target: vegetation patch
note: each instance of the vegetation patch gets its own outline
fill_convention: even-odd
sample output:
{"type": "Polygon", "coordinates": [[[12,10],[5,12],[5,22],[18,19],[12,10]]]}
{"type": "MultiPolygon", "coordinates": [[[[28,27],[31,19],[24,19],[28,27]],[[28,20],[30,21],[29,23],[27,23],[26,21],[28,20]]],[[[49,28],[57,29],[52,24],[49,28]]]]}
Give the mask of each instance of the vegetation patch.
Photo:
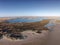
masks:
{"type": "Polygon", "coordinates": [[[39,22],[35,22],[25,23],[14,23],[4,22],[0,22],[0,37],[3,37],[3,35],[7,35],[7,37],[9,37],[19,39],[23,39],[24,37],[21,33],[21,32],[29,30],[36,31],[36,33],[41,33],[42,30],[50,30],[48,28],[44,27],[45,25],[49,23],[49,20],[43,20],[39,22]]]}

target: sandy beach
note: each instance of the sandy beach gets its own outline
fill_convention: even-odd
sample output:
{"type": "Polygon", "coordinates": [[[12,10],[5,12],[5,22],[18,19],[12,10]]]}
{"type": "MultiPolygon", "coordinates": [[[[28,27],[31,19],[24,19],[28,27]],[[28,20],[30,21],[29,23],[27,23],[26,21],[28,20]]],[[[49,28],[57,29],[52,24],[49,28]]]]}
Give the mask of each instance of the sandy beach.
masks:
{"type": "Polygon", "coordinates": [[[60,45],[60,0],[0,0],[0,45],[60,45]]]}
{"type": "MultiPolygon", "coordinates": [[[[7,45],[18,45],[16,44],[21,45],[60,45],[60,24],[56,24],[53,29],[54,30],[50,32],[46,31],[42,31],[44,32],[40,34],[34,34],[33,36],[32,32],[30,33],[31,32],[28,33],[29,37],[27,39],[19,41],[13,41],[5,40],[5,38],[2,42],[0,39],[0,44],[2,45],[6,44],[7,45]]],[[[27,34],[27,33],[26,32],[26,34],[27,34]]]]}
{"type": "MultiPolygon", "coordinates": [[[[22,32],[23,34],[29,36],[25,39],[19,40],[12,40],[6,37],[5,37],[2,39],[0,39],[0,45],[60,45],[60,24],[59,23],[55,23],[56,25],[53,27],[52,28],[53,29],[49,32],[48,30],[43,30],[42,33],[39,34],[35,32],[30,31],[26,31],[22,32]]],[[[51,29],[51,27],[49,27],[50,29],[51,29]]],[[[54,22],[56,21],[52,21],[54,22]]],[[[54,23],[53,23],[53,24],[54,24],[54,23]]]]}
{"type": "Polygon", "coordinates": [[[28,38],[27,38],[23,40],[15,41],[16,40],[11,41],[13,40],[8,40],[6,37],[0,40],[0,45],[43,45],[44,42],[44,45],[46,41],[48,36],[48,31],[42,31],[42,33],[40,34],[34,32],[28,31],[29,32],[24,32],[27,36],[28,34],[28,38]],[[33,33],[34,33],[34,34],[33,35],[33,33]]]}
{"type": "Polygon", "coordinates": [[[47,45],[60,45],[60,24],[56,24],[56,25],[53,30],[53,31],[49,33],[49,37],[47,43],[47,45]]]}
{"type": "MultiPolygon", "coordinates": [[[[25,39],[17,40],[12,40],[4,36],[3,39],[0,39],[0,45],[41,45],[46,42],[48,35],[49,31],[47,30],[42,30],[42,33],[37,33],[33,31],[29,30],[31,31],[24,31],[23,34],[29,36],[25,39]]],[[[4,19],[0,18],[0,21],[3,20],[1,21],[8,20],[8,18],[2,18],[4,19]]],[[[34,26],[36,24],[35,22],[34,26]]],[[[42,23],[42,22],[41,21],[41,23],[42,23]]],[[[40,23],[39,22],[39,24],[40,24],[40,23]]],[[[5,26],[6,26],[6,25],[5,24],[5,26]]]]}

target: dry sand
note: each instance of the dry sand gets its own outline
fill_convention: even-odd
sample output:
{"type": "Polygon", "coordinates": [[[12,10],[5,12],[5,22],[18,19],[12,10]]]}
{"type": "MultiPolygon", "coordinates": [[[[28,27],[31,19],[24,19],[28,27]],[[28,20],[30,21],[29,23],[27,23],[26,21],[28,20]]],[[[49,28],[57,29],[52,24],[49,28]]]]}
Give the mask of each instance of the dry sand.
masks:
{"type": "Polygon", "coordinates": [[[13,40],[8,40],[5,36],[4,38],[0,40],[0,45],[43,45],[44,42],[44,45],[47,39],[48,33],[48,31],[42,31],[42,33],[40,34],[30,31],[25,32],[27,31],[23,32],[25,35],[29,35],[28,36],[26,39],[22,40],[14,41],[16,40],[11,41],[13,40]]]}

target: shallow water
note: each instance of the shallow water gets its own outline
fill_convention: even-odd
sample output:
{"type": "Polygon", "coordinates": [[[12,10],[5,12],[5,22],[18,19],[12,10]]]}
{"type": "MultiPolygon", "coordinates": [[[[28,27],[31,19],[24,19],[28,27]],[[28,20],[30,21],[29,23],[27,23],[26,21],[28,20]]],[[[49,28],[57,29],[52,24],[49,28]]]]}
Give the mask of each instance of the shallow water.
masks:
{"type": "Polygon", "coordinates": [[[56,26],[55,20],[50,20],[48,24],[44,26],[46,27],[50,30],[48,31],[53,31],[54,26],[56,26]]]}
{"type": "Polygon", "coordinates": [[[54,26],[52,33],[51,31],[46,45],[60,45],[60,24],[56,24],[55,27],[54,26]]]}
{"type": "Polygon", "coordinates": [[[12,23],[21,22],[36,22],[41,21],[45,19],[48,19],[46,18],[37,18],[33,19],[25,18],[18,18],[16,19],[9,20],[7,21],[12,23]]]}

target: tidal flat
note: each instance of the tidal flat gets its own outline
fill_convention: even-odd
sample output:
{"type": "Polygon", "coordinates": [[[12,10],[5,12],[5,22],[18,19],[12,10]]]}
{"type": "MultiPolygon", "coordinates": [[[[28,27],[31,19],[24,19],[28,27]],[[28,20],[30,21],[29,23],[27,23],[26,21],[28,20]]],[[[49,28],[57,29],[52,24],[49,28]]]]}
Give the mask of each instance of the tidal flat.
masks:
{"type": "Polygon", "coordinates": [[[47,19],[47,18],[44,18],[45,17],[41,18],[40,17],[38,18],[39,20],[38,21],[35,21],[35,20],[37,20],[36,18],[38,17],[34,17],[34,18],[32,18],[30,17],[30,18],[28,18],[28,21],[26,17],[21,19],[21,18],[13,18],[13,19],[8,19],[8,20],[0,21],[0,43],[1,45],[17,45],[18,44],[18,45],[44,45],[47,44],[47,41],[49,36],[48,36],[50,31],[55,26],[54,19],[47,19]],[[15,20],[18,19],[18,21],[15,20]],[[22,20],[22,22],[20,20],[22,20]],[[11,21],[13,21],[12,23],[11,21]],[[26,21],[24,22],[24,21],[26,21]],[[33,19],[33,20],[32,19],[33,19]],[[27,20],[27,21],[26,20],[27,20]],[[32,20],[32,21],[31,20],[32,20]],[[34,20],[34,21],[33,20],[34,20]],[[33,22],[32,22],[33,21],[33,22]]]}

